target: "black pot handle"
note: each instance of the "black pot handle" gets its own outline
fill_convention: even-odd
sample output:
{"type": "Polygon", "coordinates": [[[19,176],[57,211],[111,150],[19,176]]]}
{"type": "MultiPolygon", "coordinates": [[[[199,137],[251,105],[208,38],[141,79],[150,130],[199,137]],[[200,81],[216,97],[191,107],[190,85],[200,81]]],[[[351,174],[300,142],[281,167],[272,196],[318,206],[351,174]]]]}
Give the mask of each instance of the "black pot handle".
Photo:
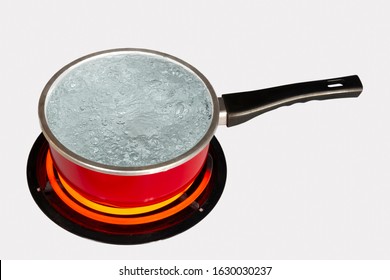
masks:
{"type": "Polygon", "coordinates": [[[363,89],[362,83],[357,75],[344,77],[292,84],[265,89],[239,93],[224,94],[219,100],[220,106],[220,124],[225,124],[229,127],[243,123],[261,114],[279,107],[301,102],[306,102],[312,100],[321,100],[337,98],[358,97],[363,89]],[[226,115],[223,114],[226,109],[226,115]]]}

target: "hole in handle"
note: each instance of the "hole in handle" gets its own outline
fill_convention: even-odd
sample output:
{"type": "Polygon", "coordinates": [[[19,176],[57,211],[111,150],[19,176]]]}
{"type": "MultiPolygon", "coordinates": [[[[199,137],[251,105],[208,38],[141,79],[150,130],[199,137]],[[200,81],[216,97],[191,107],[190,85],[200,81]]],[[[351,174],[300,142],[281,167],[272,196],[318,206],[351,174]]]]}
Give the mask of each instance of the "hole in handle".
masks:
{"type": "Polygon", "coordinates": [[[341,87],[344,85],[340,83],[336,83],[334,84],[328,84],[329,89],[330,88],[341,87]]]}
{"type": "Polygon", "coordinates": [[[342,87],[343,85],[342,81],[344,80],[338,79],[335,80],[329,80],[328,83],[328,87],[331,88],[342,87]]]}

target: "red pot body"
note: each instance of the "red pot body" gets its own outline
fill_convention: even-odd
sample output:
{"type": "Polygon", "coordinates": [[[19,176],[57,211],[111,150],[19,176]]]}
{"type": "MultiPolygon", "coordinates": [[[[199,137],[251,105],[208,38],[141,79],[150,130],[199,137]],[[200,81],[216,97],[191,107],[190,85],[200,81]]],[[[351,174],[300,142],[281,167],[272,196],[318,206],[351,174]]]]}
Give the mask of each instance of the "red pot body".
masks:
{"type": "Polygon", "coordinates": [[[182,164],[165,171],[146,175],[134,175],[124,176],[109,174],[91,170],[71,162],[60,154],[52,146],[50,149],[56,169],[67,182],[77,191],[82,195],[87,198],[98,203],[120,207],[134,207],[150,205],[166,200],[183,191],[194,180],[201,170],[205,162],[207,156],[209,144],[205,148],[189,160],[182,164]]]}

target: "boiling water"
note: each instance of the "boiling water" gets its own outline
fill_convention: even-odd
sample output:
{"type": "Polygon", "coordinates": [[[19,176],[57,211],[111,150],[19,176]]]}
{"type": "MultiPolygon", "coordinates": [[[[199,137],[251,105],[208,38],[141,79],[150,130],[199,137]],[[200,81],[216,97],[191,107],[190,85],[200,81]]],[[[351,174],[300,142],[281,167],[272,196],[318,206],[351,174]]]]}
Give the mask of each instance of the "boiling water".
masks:
{"type": "Polygon", "coordinates": [[[190,70],[169,59],[155,55],[129,52],[99,56],[75,65],[55,82],[49,92],[46,107],[46,117],[50,130],[63,145],[73,152],[92,161],[113,166],[129,167],[146,166],[165,162],[184,153],[196,145],[209,128],[212,117],[212,102],[207,88],[200,78],[190,70]]]}

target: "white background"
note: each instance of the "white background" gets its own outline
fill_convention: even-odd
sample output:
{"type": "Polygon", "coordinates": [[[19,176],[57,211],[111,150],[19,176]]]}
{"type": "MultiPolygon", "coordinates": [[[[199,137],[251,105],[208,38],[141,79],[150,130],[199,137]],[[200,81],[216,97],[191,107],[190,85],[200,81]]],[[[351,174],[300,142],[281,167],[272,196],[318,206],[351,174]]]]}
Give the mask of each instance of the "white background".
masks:
{"type": "Polygon", "coordinates": [[[389,77],[390,73],[390,22],[388,1],[274,1],[169,1],[15,1],[1,0],[0,7],[1,150],[0,225],[0,259],[313,259],[390,259],[390,254],[390,111],[389,77]],[[219,127],[216,135],[224,149],[228,165],[228,179],[224,193],[215,209],[199,224],[187,231],[170,239],[137,246],[119,246],[104,244],[78,237],[62,229],[46,217],[31,198],[26,181],[26,164],[29,151],[40,131],[37,113],[37,104],[42,89],[51,76],[64,65],[79,57],[92,52],[118,47],[136,47],[153,49],[172,54],[192,64],[207,77],[218,94],[263,88],[290,83],[358,74],[365,86],[360,98],[306,103],[282,108],[265,114],[247,123],[233,128],[219,127]]]}

